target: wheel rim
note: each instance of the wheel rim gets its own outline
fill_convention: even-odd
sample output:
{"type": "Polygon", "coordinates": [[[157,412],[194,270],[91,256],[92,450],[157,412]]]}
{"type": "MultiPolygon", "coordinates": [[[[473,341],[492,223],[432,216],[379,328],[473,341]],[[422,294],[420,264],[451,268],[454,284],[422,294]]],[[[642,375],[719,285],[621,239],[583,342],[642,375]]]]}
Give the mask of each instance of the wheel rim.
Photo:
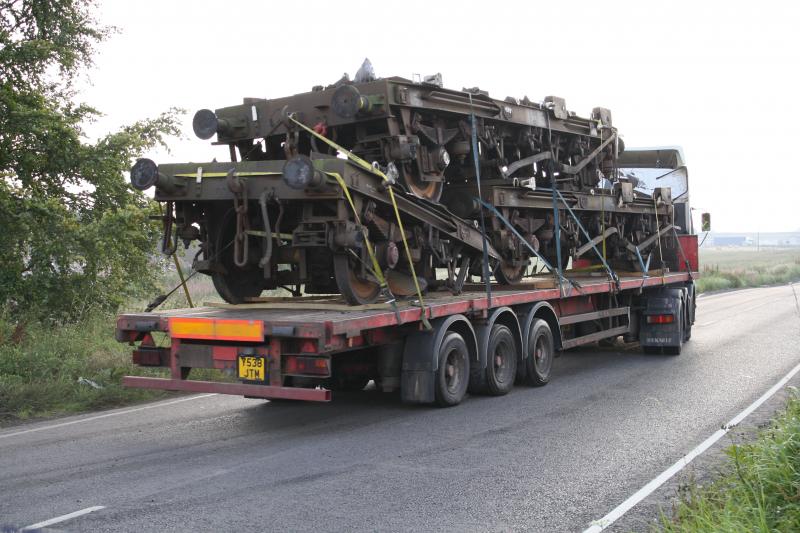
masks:
{"type": "Polygon", "coordinates": [[[352,270],[349,272],[350,288],[360,299],[367,300],[372,300],[376,292],[379,288],[378,284],[371,282],[367,280],[359,279],[352,270]]]}
{"type": "Polygon", "coordinates": [[[348,302],[355,304],[366,304],[374,302],[377,298],[380,292],[380,287],[378,283],[361,278],[356,274],[355,270],[354,259],[350,257],[350,254],[337,254],[334,258],[334,269],[336,281],[340,292],[348,302]]]}
{"type": "Polygon", "coordinates": [[[515,355],[513,348],[506,342],[502,342],[497,345],[493,355],[493,366],[495,379],[499,383],[505,383],[514,378],[512,374],[511,360],[515,355]]]}
{"type": "Polygon", "coordinates": [[[264,275],[260,268],[252,266],[242,268],[235,265],[233,259],[233,248],[231,243],[235,236],[235,212],[231,208],[216,220],[218,232],[214,240],[214,248],[215,260],[224,267],[226,273],[216,272],[212,273],[212,281],[218,293],[226,302],[234,304],[245,302],[247,298],[258,297],[264,288],[264,275]]]}
{"type": "Polygon", "coordinates": [[[403,180],[408,189],[416,196],[433,202],[438,202],[441,197],[443,189],[443,182],[439,181],[425,181],[413,174],[408,172],[403,172],[403,180]]]}
{"type": "Polygon", "coordinates": [[[505,262],[501,262],[494,275],[501,284],[514,284],[519,282],[524,275],[528,263],[524,263],[519,265],[515,265],[505,262]]]}
{"type": "Polygon", "coordinates": [[[463,374],[461,370],[464,364],[464,355],[457,350],[453,350],[449,351],[445,360],[444,369],[445,385],[448,392],[454,394],[458,392],[462,385],[464,378],[463,374]]]}
{"type": "Polygon", "coordinates": [[[549,346],[547,344],[546,340],[542,334],[536,340],[533,353],[534,365],[537,371],[540,375],[544,375],[548,373],[550,368],[549,346]]]}

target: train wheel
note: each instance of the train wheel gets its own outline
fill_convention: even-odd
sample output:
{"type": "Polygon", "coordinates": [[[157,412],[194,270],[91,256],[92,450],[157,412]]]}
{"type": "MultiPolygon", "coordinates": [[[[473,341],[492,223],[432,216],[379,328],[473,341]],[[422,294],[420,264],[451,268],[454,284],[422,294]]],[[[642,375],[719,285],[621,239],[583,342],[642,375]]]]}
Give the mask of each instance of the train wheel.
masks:
{"type": "Polygon", "coordinates": [[[494,272],[495,277],[500,284],[505,285],[512,285],[520,282],[524,275],[528,265],[527,260],[525,263],[518,265],[514,265],[510,263],[502,262],[500,264],[494,272]]]}
{"type": "MultiPolygon", "coordinates": [[[[555,269],[558,265],[557,254],[553,251],[552,253],[548,253],[542,254],[546,261],[551,264],[555,269]]],[[[568,266],[570,257],[568,249],[562,249],[561,260],[561,271],[565,270],[568,266]]]]}
{"type": "Polygon", "coordinates": [[[350,253],[338,253],[334,255],[334,272],[336,281],[339,291],[348,303],[352,305],[362,305],[372,303],[376,301],[380,292],[380,288],[379,284],[373,281],[361,278],[355,271],[359,270],[356,260],[350,253]]]}
{"type": "Polygon", "coordinates": [[[486,365],[486,388],[489,393],[496,396],[507,394],[512,389],[516,375],[518,357],[513,334],[507,326],[500,324],[495,324],[492,328],[489,339],[486,365]]]}
{"type": "Polygon", "coordinates": [[[227,303],[234,304],[244,303],[250,298],[255,298],[259,296],[263,289],[263,275],[261,271],[257,269],[239,269],[235,266],[233,271],[229,270],[227,274],[216,273],[212,274],[212,281],[215,288],[218,293],[227,303]]]}
{"type": "Polygon", "coordinates": [[[428,181],[424,180],[419,176],[413,173],[405,171],[401,173],[403,182],[409,191],[416,196],[434,202],[439,202],[441,198],[443,189],[443,181],[428,181]]]}
{"type": "Polygon", "coordinates": [[[438,357],[438,367],[435,377],[435,396],[437,404],[441,406],[454,406],[461,402],[466,392],[469,381],[470,368],[469,353],[466,343],[461,335],[455,332],[450,332],[445,336],[440,346],[438,357]]]}
{"type": "MultiPolygon", "coordinates": [[[[216,229],[216,237],[214,241],[214,249],[217,255],[216,262],[223,267],[224,272],[216,272],[211,275],[213,284],[217,292],[227,303],[236,304],[244,303],[247,298],[254,298],[260,295],[264,287],[264,278],[262,270],[255,265],[242,267],[236,266],[234,262],[233,240],[235,236],[235,212],[231,208],[222,216],[216,229]]],[[[251,242],[251,254],[255,253],[253,248],[258,246],[255,242],[251,242]]]]}

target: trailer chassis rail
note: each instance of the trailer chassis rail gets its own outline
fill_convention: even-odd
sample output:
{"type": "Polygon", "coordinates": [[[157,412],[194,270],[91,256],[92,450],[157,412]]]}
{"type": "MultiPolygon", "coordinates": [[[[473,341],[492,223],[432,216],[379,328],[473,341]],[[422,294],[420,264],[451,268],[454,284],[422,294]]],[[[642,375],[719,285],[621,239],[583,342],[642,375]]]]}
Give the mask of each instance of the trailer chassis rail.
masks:
{"type": "Polygon", "coordinates": [[[322,402],[331,402],[331,391],[323,388],[307,389],[308,388],[281,387],[251,384],[217,382],[194,380],[129,376],[125,376],[122,381],[123,386],[137,388],[204,393],[211,393],[235,395],[258,398],[313,401],[322,402]]]}

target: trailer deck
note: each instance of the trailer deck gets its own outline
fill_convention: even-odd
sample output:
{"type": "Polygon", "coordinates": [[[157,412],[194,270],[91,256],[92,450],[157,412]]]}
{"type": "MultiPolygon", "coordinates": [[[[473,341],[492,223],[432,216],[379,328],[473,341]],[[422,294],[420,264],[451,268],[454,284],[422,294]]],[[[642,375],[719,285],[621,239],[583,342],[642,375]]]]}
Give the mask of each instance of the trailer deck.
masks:
{"type": "MultiPolygon", "coordinates": [[[[142,323],[158,325],[148,330],[169,332],[169,320],[176,318],[187,319],[253,321],[262,322],[264,336],[295,337],[325,339],[333,348],[332,337],[338,336],[353,337],[369,330],[390,326],[420,324],[422,309],[413,301],[398,301],[396,313],[390,305],[385,303],[357,306],[349,306],[340,299],[300,298],[277,298],[255,303],[234,305],[226,304],[208,304],[202,307],[120,315],[117,322],[118,335],[142,331],[142,323]]],[[[576,297],[613,292],[618,287],[604,275],[600,276],[568,276],[576,285],[563,284],[563,297],[551,276],[542,276],[514,286],[492,286],[491,307],[515,306],[543,301],[568,303],[576,297]]],[[[429,320],[457,314],[473,315],[486,313],[489,308],[486,293],[482,285],[470,285],[460,296],[446,292],[434,292],[426,294],[424,301],[429,320]]],[[[619,276],[619,291],[666,285],[690,281],[688,272],[675,272],[662,275],[641,276],[633,274],[619,276]]]]}
{"type": "Polygon", "coordinates": [[[692,284],[691,272],[651,272],[646,275],[626,273],[613,282],[605,275],[570,275],[560,288],[551,276],[540,276],[515,286],[491,286],[491,302],[483,285],[467,285],[463,293],[431,292],[424,299],[426,316],[433,329],[425,329],[420,305],[414,300],[356,306],[347,305],[340,297],[261,298],[251,303],[236,305],[210,303],[202,307],[120,315],[117,321],[117,340],[134,345],[133,361],[140,366],[170,368],[170,377],[125,376],[124,386],[196,392],[210,392],[276,399],[331,401],[331,390],[326,386],[336,374],[376,375],[376,368],[383,368],[382,384],[385,390],[400,387],[401,376],[405,389],[404,400],[426,402],[433,401],[431,380],[438,367],[438,351],[446,333],[459,332],[474,367],[483,368],[496,357],[490,353],[494,325],[505,324],[513,338],[513,350],[522,366],[530,350],[526,348],[537,320],[546,322],[551,333],[551,351],[561,350],[634,331],[638,311],[632,314],[632,304],[643,292],[692,284]],[[213,368],[238,376],[240,382],[199,381],[188,379],[191,368],[213,368]],[[158,343],[153,335],[159,332],[169,336],[158,343]],[[587,333],[580,325],[592,323],[594,328],[587,333]],[[387,365],[398,369],[386,374],[387,365]],[[346,360],[344,369],[336,370],[346,360]]]}

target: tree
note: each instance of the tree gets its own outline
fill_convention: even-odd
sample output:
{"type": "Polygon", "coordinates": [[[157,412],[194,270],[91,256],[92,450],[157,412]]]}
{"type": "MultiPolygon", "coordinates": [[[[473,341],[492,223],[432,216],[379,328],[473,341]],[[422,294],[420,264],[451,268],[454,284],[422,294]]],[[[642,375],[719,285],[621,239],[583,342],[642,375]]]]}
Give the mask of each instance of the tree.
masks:
{"type": "Polygon", "coordinates": [[[57,322],[77,320],[89,309],[115,310],[121,302],[152,287],[157,271],[153,251],[158,229],[147,217],[154,214],[153,203],[126,183],[123,174],[137,157],[178,132],[180,110],[172,109],[153,119],[139,121],[95,142],[88,142],[81,127],[100,113],[90,106],[74,102],[74,79],[90,65],[95,48],[113,29],[101,27],[91,14],[95,4],[90,0],[0,0],[0,310],[57,322]]]}

